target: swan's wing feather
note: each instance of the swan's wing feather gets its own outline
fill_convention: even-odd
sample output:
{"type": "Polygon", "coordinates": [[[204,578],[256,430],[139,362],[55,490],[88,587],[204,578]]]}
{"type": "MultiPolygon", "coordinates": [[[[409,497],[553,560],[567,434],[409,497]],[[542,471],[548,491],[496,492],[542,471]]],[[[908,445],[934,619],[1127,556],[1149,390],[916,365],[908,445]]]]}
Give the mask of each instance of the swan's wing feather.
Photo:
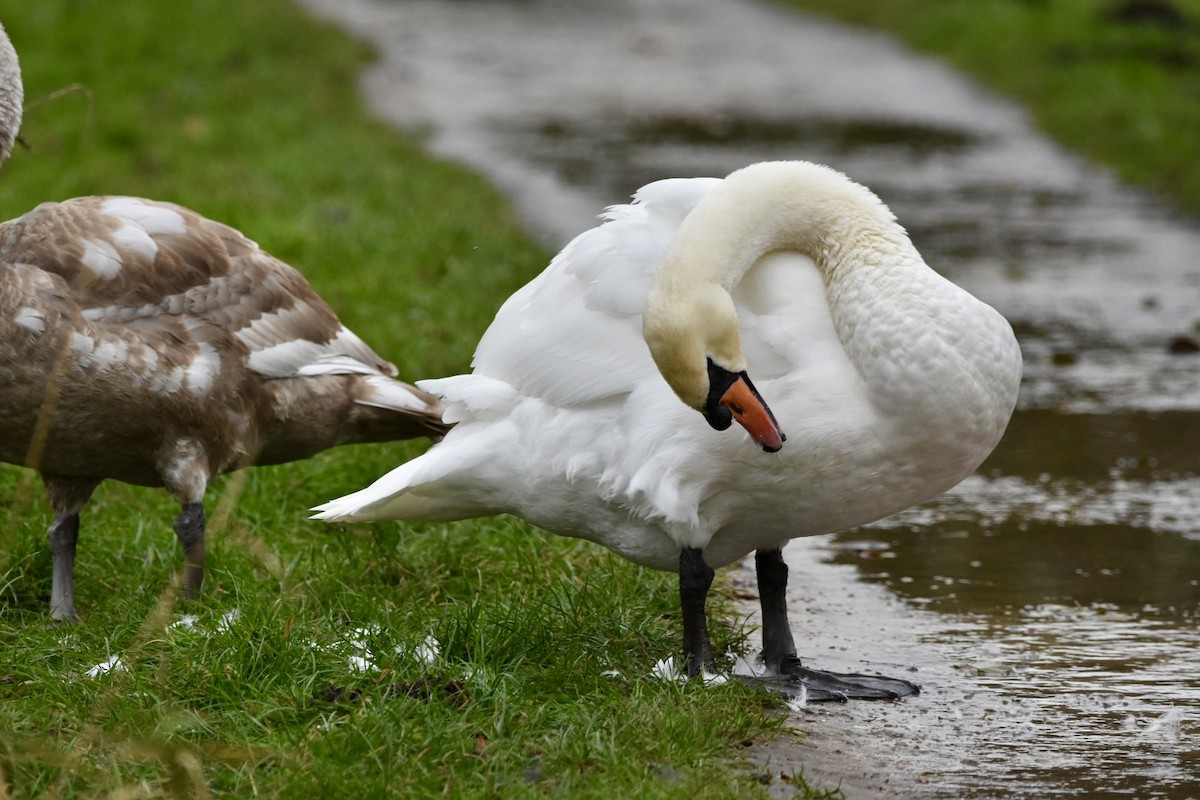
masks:
{"type": "Polygon", "coordinates": [[[508,299],[481,340],[473,362],[475,373],[506,382],[522,394],[562,406],[576,405],[631,391],[638,383],[658,376],[641,335],[641,309],[652,277],[682,219],[716,183],[716,179],[672,179],[651,184],[638,191],[632,204],[615,206],[606,211],[603,224],[578,236],[556,257],[544,272],[508,299]]]}
{"type": "MultiPolygon", "coordinates": [[[[623,274],[630,293],[645,293],[651,271],[636,258],[618,261],[613,255],[614,221],[580,235],[541,274],[506,301],[477,347],[473,364],[474,372],[506,382],[522,394],[566,407],[624,391],[645,375],[641,359],[640,308],[634,313],[605,302],[606,298],[589,299],[591,284],[586,273],[602,268],[623,274]]],[[[653,253],[642,253],[643,261],[652,261],[653,253]]],[[[616,227],[634,227],[638,222],[626,218],[628,225],[616,227]]]]}
{"type": "Polygon", "coordinates": [[[343,371],[395,375],[396,369],[340,323],[335,313],[296,270],[270,255],[237,230],[172,203],[117,196],[93,196],[42,205],[0,227],[0,261],[33,265],[62,278],[84,317],[98,324],[178,327],[176,321],[191,329],[207,325],[233,334],[248,351],[248,367],[264,377],[290,377],[315,368],[325,372],[343,371]]]}

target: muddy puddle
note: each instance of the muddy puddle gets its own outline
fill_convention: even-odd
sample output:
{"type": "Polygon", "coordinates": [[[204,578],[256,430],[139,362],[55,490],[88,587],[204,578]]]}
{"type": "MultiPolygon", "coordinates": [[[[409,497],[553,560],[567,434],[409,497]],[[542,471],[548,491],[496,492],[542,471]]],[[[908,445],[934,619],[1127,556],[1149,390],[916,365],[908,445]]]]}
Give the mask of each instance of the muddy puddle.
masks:
{"type": "Polygon", "coordinates": [[[835,539],[818,558],[856,572],[860,581],[885,591],[903,606],[907,645],[922,650],[918,675],[927,693],[904,709],[883,712],[903,735],[875,758],[894,767],[893,780],[914,782],[923,797],[1050,797],[1054,796],[1194,798],[1200,796],[1200,563],[1200,513],[1193,502],[1200,482],[1185,466],[1198,434],[1192,414],[1069,415],[1032,411],[1017,416],[1007,443],[976,476],[937,501],[835,539]],[[1179,449],[1161,446],[1175,436],[1179,449]]]}
{"type": "MultiPolygon", "coordinates": [[[[789,775],[800,771],[853,797],[1078,797],[1200,798],[1200,261],[1200,230],[1147,195],[1124,187],[1034,133],[1021,109],[980,91],[937,62],[913,55],[886,39],[743,0],[634,0],[584,4],[559,0],[304,0],[304,4],[376,45],[381,60],[363,79],[368,98],[381,116],[422,136],[430,150],[480,170],[509,195],[531,230],[554,250],[594,222],[597,213],[653,178],[723,174],[757,159],[800,158],[829,163],[876,190],[903,222],[930,264],[1001,310],[1015,325],[1027,362],[1019,409],[1005,441],[979,473],[936,502],[832,539],[798,540],[791,545],[793,623],[802,653],[817,667],[908,672],[923,686],[923,695],[903,703],[808,706],[791,718],[798,733],[749,753],[772,775],[771,794],[790,797],[789,775]]],[[[733,580],[752,591],[753,577],[743,569],[733,580]]]]}

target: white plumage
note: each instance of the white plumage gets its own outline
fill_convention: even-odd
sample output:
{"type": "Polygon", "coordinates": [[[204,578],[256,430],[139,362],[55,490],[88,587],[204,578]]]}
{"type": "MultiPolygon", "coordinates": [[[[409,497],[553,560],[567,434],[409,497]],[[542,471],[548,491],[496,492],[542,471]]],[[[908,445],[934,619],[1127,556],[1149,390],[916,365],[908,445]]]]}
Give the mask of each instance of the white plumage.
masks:
{"type": "MultiPolygon", "coordinates": [[[[741,338],[751,374],[790,438],[781,453],[765,456],[744,434],[715,432],[677,399],[658,371],[642,336],[642,310],[648,287],[682,220],[720,182],[712,179],[672,179],[641,188],[633,204],[611,208],[604,224],[577,237],[538,277],[508,299],[479,343],[471,374],[418,383],[446,402],[445,420],[458,426],[428,453],[362,491],[320,507],[322,519],[453,518],[512,512],[558,533],[595,539],[642,563],[672,569],[680,546],[701,546],[713,567],[727,563],[758,547],[866,522],[942,492],[970,472],[998,441],[1014,402],[1021,363],[1011,329],[998,314],[925,267],[910,249],[873,254],[900,261],[881,267],[899,274],[874,287],[848,268],[832,284],[808,256],[793,252],[762,253],[733,289],[741,338]],[[933,314],[956,328],[940,333],[915,313],[933,314]],[[852,336],[866,357],[856,364],[841,334],[852,336]],[[943,377],[971,386],[945,385],[943,377]],[[572,510],[563,521],[564,499],[572,510]]],[[[832,174],[806,167],[807,174],[833,180],[832,174]]]]}
{"type": "Polygon", "coordinates": [[[441,443],[362,490],[319,507],[317,517],[328,520],[452,519],[511,512],[555,533],[592,539],[641,564],[681,570],[681,552],[700,551],[705,569],[730,563],[753,551],[774,551],[792,537],[827,533],[866,523],[938,495],[972,472],[999,441],[1015,403],[1022,361],[1010,326],[999,314],[927,267],[887,208],[869,191],[828,168],[797,161],[749,166],[725,179],[671,179],[639,189],[632,204],[609,208],[602,225],[574,239],[539,276],[508,299],[479,343],[471,374],[418,383],[446,403],[445,420],[456,424],[441,443]],[[771,455],[738,428],[723,433],[704,423],[704,393],[715,391],[703,373],[705,356],[732,377],[746,368],[788,440],[771,455]]]}

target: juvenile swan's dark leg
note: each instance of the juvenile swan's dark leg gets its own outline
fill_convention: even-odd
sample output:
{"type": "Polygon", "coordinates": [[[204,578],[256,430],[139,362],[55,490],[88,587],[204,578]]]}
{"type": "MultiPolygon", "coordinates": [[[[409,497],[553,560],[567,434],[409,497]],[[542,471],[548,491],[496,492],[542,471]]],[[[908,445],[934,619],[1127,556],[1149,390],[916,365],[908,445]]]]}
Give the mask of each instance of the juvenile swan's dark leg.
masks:
{"type": "Polygon", "coordinates": [[[679,567],[680,592],[684,629],[684,651],[687,664],[687,674],[692,677],[701,675],[704,671],[715,672],[715,664],[707,628],[706,607],[706,598],[714,577],[714,570],[705,563],[700,549],[685,548],[681,551],[679,567]]]}
{"type": "Polygon", "coordinates": [[[919,688],[913,683],[898,679],[858,674],[837,674],[803,667],[797,655],[788,618],[786,594],[788,570],[780,549],[756,551],[756,567],[763,622],[763,659],[769,675],[778,675],[786,680],[785,690],[791,693],[803,692],[809,701],[845,701],[849,699],[894,699],[919,693],[919,688]]]}
{"type": "Polygon", "coordinates": [[[52,583],[50,603],[51,616],[54,621],[72,621],[78,619],[74,601],[74,589],[73,585],[74,565],[80,520],[79,513],[75,512],[64,516],[58,516],[48,529],[48,537],[52,559],[52,583]]]}
{"type": "Polygon", "coordinates": [[[55,512],[55,520],[50,526],[47,533],[52,559],[52,582],[50,604],[51,618],[56,621],[76,621],[78,617],[74,601],[74,565],[80,526],[80,512],[100,481],[88,478],[70,478],[42,473],[42,477],[47,496],[55,512]]]}
{"type": "Polygon", "coordinates": [[[185,560],[183,590],[184,599],[195,599],[199,594],[203,585],[205,557],[205,514],[201,503],[183,503],[180,514],[174,519],[174,530],[184,549],[185,560]]]}

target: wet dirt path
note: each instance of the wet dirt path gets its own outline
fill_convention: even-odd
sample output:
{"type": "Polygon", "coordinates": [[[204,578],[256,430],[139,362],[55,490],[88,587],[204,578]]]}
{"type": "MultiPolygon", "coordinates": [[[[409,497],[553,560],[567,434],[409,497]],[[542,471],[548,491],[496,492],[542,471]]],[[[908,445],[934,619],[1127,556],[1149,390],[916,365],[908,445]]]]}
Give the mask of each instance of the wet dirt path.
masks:
{"type": "MultiPolygon", "coordinates": [[[[788,776],[800,771],[853,797],[1200,797],[1200,509],[1200,356],[1192,354],[1200,314],[1200,230],[1036,135],[1020,108],[982,92],[939,63],[909,53],[889,40],[747,0],[489,0],[302,0],[302,4],[378,47],[382,60],[363,77],[368,100],[383,118],[423,136],[430,151],[476,168],[509,195],[530,230],[553,250],[595,222],[596,213],[650,180],[666,176],[722,175],[753,160],[799,158],[829,163],[876,190],[903,221],[929,263],[1004,312],[1017,328],[1027,363],[1020,407],[1006,440],[978,475],[935,503],[840,537],[793,541],[786,554],[793,571],[792,621],[804,656],[819,667],[912,672],[925,692],[905,703],[809,706],[791,718],[803,740],[786,738],[751,753],[773,774],[772,794],[790,797],[788,776]]],[[[733,578],[753,591],[753,576],[743,570],[733,578]]]]}

